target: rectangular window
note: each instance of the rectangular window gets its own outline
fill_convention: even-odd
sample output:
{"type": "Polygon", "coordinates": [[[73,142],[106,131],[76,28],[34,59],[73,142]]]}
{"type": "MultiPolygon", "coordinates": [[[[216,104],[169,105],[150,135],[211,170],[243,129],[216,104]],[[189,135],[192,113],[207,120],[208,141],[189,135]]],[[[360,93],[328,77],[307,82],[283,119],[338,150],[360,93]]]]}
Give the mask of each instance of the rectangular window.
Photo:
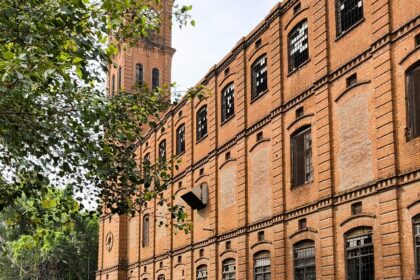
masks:
{"type": "Polygon", "coordinates": [[[267,58],[264,54],[264,56],[259,58],[252,66],[252,87],[251,100],[255,99],[266,91],[268,87],[267,80],[267,58]]]}
{"type": "Polygon", "coordinates": [[[292,175],[292,184],[294,188],[301,185],[306,184],[311,182],[313,178],[312,151],[311,128],[309,127],[297,133],[292,136],[292,175]]]}
{"type": "Polygon", "coordinates": [[[202,106],[197,113],[197,141],[202,139],[203,138],[207,135],[207,106],[202,106]]]}
{"type": "Polygon", "coordinates": [[[337,0],[336,10],[337,18],[337,36],[341,34],[349,29],[363,19],[363,0],[337,0]]]}
{"type": "Polygon", "coordinates": [[[152,89],[155,89],[159,87],[160,85],[160,73],[158,69],[157,68],[153,68],[152,73],[152,89]]]}
{"type": "Polygon", "coordinates": [[[142,246],[145,247],[149,245],[149,215],[145,215],[143,218],[142,238],[142,246]]]}
{"type": "Polygon", "coordinates": [[[165,163],[166,161],[166,140],[162,140],[159,144],[159,160],[161,163],[165,163]]]}
{"type": "Polygon", "coordinates": [[[111,91],[113,97],[115,94],[115,75],[112,75],[112,80],[111,91]]]}
{"type": "Polygon", "coordinates": [[[308,23],[306,19],[295,26],[289,34],[288,36],[289,62],[288,60],[289,68],[289,73],[295,70],[309,59],[308,36],[308,23]]]}
{"type": "Polygon", "coordinates": [[[137,64],[136,67],[136,83],[139,84],[143,84],[144,78],[143,65],[141,64],[137,64]]]}
{"type": "Polygon", "coordinates": [[[223,122],[231,118],[234,114],[234,85],[233,83],[229,85],[222,91],[222,122],[223,122]]]}
{"type": "Polygon", "coordinates": [[[420,62],[413,67],[409,71],[408,69],[406,77],[407,83],[407,107],[408,113],[407,111],[408,121],[408,139],[412,139],[420,136],[420,62]]]}
{"type": "Polygon", "coordinates": [[[185,125],[181,125],[177,130],[176,147],[176,154],[179,155],[185,152],[185,125]]]}
{"type": "Polygon", "coordinates": [[[120,91],[122,86],[122,70],[121,65],[118,69],[118,75],[117,79],[118,87],[118,91],[120,91]]]}

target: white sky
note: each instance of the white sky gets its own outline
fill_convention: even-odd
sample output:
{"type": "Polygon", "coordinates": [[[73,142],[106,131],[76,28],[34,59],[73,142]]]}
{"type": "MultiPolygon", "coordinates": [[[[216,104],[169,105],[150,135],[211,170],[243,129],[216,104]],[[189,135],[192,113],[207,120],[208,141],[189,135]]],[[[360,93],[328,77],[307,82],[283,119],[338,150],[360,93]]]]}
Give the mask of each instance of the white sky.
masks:
{"type": "Polygon", "coordinates": [[[192,15],[196,22],[196,27],[189,26],[180,29],[175,23],[173,27],[173,47],[177,50],[174,56],[172,72],[172,81],[177,83],[176,91],[182,91],[196,85],[214,64],[217,64],[236,44],[241,38],[249,33],[260,22],[279,1],[277,0],[177,0],[176,3],[193,6],[192,15]]]}

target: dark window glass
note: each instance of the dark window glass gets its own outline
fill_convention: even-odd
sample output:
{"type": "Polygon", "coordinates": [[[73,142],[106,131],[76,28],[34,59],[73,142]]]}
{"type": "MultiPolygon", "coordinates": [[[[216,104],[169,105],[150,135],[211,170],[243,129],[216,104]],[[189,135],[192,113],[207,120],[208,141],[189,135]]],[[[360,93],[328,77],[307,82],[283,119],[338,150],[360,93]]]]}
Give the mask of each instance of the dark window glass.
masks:
{"type": "Polygon", "coordinates": [[[159,160],[162,164],[163,163],[166,161],[166,140],[162,140],[159,144],[159,160]]]}
{"type": "Polygon", "coordinates": [[[222,92],[222,122],[223,122],[230,118],[234,115],[234,84],[232,83],[226,87],[225,88],[222,92]]]}
{"type": "Polygon", "coordinates": [[[337,36],[349,29],[361,20],[363,19],[363,0],[337,0],[336,12],[337,16],[337,36]]]}
{"type": "Polygon", "coordinates": [[[158,280],[165,280],[165,276],[163,275],[159,275],[158,278],[158,280]]]}
{"type": "Polygon", "coordinates": [[[295,26],[289,34],[288,37],[288,44],[289,62],[288,60],[289,68],[289,73],[295,70],[301,65],[309,59],[308,36],[308,23],[306,19],[295,26]]]}
{"type": "Polygon", "coordinates": [[[300,2],[294,6],[293,9],[294,15],[295,15],[299,12],[301,11],[301,3],[300,2]]]}
{"type": "Polygon", "coordinates": [[[416,48],[418,46],[420,46],[420,34],[417,34],[415,37],[415,44],[416,48]]]}
{"type": "Polygon", "coordinates": [[[406,77],[407,83],[407,97],[408,113],[407,111],[408,119],[409,140],[410,139],[420,136],[420,61],[416,65],[407,71],[406,77]]]}
{"type": "Polygon", "coordinates": [[[362,213],[362,202],[356,202],[351,205],[352,215],[357,215],[362,213]]]}
{"type": "Polygon", "coordinates": [[[235,280],[236,278],[236,267],[235,260],[233,259],[227,259],[229,260],[225,260],[222,264],[223,268],[222,275],[222,280],[235,280]]]}
{"type": "Polygon", "coordinates": [[[207,280],[207,266],[205,265],[203,265],[197,268],[197,275],[196,279],[199,280],[207,280]]]}
{"type": "Polygon", "coordinates": [[[293,187],[295,187],[311,182],[313,178],[312,152],[311,128],[308,127],[296,133],[292,137],[292,179],[293,187]]]}
{"type": "Polygon", "coordinates": [[[112,96],[116,95],[115,94],[115,75],[112,75],[112,86],[111,84],[112,96]]]}
{"type": "Polygon", "coordinates": [[[360,228],[355,230],[354,230],[345,236],[346,259],[347,277],[348,280],[374,280],[374,249],[372,235],[372,230],[369,228],[360,228]]]}
{"type": "Polygon", "coordinates": [[[357,84],[357,74],[355,73],[353,74],[346,79],[346,86],[349,87],[353,86],[353,85],[357,84]]]}
{"type": "Polygon", "coordinates": [[[267,58],[265,54],[264,56],[263,56],[256,60],[252,66],[252,89],[251,98],[252,100],[256,98],[262,94],[266,91],[268,86],[267,83],[267,58]]]}
{"type": "Polygon", "coordinates": [[[121,89],[122,83],[122,70],[121,65],[118,69],[118,75],[117,79],[118,87],[118,91],[122,90],[121,89]]]}
{"type": "Polygon", "coordinates": [[[160,73],[158,69],[157,68],[153,68],[152,73],[152,89],[155,89],[160,86],[160,73]]]}
{"type": "Polygon", "coordinates": [[[142,84],[144,82],[144,78],[143,65],[141,64],[137,64],[136,67],[136,83],[138,84],[142,84]]]}
{"type": "Polygon", "coordinates": [[[143,218],[142,238],[142,246],[145,247],[149,245],[149,215],[145,215],[143,218]]]}
{"type": "Polygon", "coordinates": [[[185,125],[180,125],[177,130],[176,141],[176,154],[178,155],[184,152],[185,152],[185,125]]]}
{"type": "Polygon", "coordinates": [[[298,229],[301,230],[307,229],[307,219],[305,218],[301,219],[298,222],[298,229]]]}
{"type": "Polygon", "coordinates": [[[313,241],[303,241],[294,246],[294,264],[295,280],[316,280],[315,253],[315,247],[313,241]]]}
{"type": "Polygon", "coordinates": [[[420,276],[420,215],[413,219],[413,226],[414,244],[415,256],[416,274],[418,276],[420,276]]]}
{"type": "Polygon", "coordinates": [[[204,106],[200,108],[197,113],[197,140],[200,140],[207,135],[207,106],[204,106]]]}
{"type": "Polygon", "coordinates": [[[258,253],[254,256],[254,280],[270,280],[271,278],[271,267],[270,254],[267,250],[262,252],[258,253]]]}

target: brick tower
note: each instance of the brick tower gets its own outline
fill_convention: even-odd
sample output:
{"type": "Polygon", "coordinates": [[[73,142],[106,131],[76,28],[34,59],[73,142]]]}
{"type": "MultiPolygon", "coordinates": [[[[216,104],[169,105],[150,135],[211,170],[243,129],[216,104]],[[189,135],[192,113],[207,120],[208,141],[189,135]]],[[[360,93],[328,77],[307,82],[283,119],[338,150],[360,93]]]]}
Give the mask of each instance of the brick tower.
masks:
{"type": "MultiPolygon", "coordinates": [[[[172,58],[175,51],[171,46],[172,34],[172,28],[171,17],[173,5],[173,0],[163,0],[150,12],[157,12],[160,16],[160,32],[149,39],[140,40],[135,46],[130,46],[122,41],[119,45],[119,52],[114,59],[114,65],[111,65],[108,74],[108,93],[112,95],[116,94],[120,89],[129,92],[137,82],[143,82],[150,87],[169,85],[171,81],[171,76],[172,58]]],[[[98,267],[97,280],[114,280],[131,279],[127,272],[128,247],[127,243],[128,239],[127,225],[129,218],[125,216],[108,216],[103,216],[100,222],[98,267]]]]}

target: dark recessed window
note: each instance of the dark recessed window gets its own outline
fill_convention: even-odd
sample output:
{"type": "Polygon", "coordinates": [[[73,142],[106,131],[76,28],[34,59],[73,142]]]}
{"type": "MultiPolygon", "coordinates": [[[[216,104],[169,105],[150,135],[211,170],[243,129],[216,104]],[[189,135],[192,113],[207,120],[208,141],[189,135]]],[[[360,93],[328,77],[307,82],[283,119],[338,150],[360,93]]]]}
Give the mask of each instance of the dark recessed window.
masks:
{"type": "Polygon", "coordinates": [[[234,84],[232,83],[223,89],[222,94],[222,122],[223,122],[230,118],[234,115],[234,84]]]}
{"type": "Polygon", "coordinates": [[[257,235],[258,241],[262,241],[265,240],[264,233],[264,231],[261,231],[257,233],[257,235]]]}
{"type": "Polygon", "coordinates": [[[255,253],[254,260],[254,279],[256,280],[260,280],[271,279],[271,263],[270,252],[267,251],[263,251],[256,254],[255,253]]]}
{"type": "Polygon", "coordinates": [[[201,168],[199,171],[199,175],[202,176],[204,175],[204,168],[201,168]]]}
{"type": "Polygon", "coordinates": [[[266,91],[268,87],[267,79],[267,59],[266,55],[263,55],[263,56],[256,60],[252,66],[252,85],[251,100],[252,100],[258,97],[266,91]]]}
{"type": "Polygon", "coordinates": [[[225,76],[229,75],[230,71],[230,68],[228,67],[224,70],[224,74],[225,76]]]}
{"type": "Polygon", "coordinates": [[[181,110],[180,112],[179,110],[178,115],[179,118],[182,117],[183,112],[181,110]]]}
{"type": "Polygon", "coordinates": [[[352,86],[356,84],[357,84],[357,74],[355,73],[353,74],[347,78],[346,79],[346,84],[347,88],[352,86]]]}
{"type": "Polygon", "coordinates": [[[150,147],[149,146],[149,143],[147,141],[145,144],[146,148],[150,147]]]}
{"type": "Polygon", "coordinates": [[[196,279],[199,280],[207,280],[207,267],[206,265],[202,265],[197,268],[196,279]]]}
{"type": "Polygon", "coordinates": [[[303,116],[304,114],[304,107],[302,107],[304,106],[300,107],[297,109],[296,110],[296,118],[299,118],[303,116]]]}
{"type": "Polygon", "coordinates": [[[149,245],[149,215],[145,215],[143,218],[142,238],[142,247],[145,247],[149,245]]]}
{"type": "Polygon", "coordinates": [[[263,40],[259,39],[255,42],[255,47],[257,50],[260,46],[261,48],[262,42],[262,41],[263,40]]]}
{"type": "Polygon", "coordinates": [[[150,174],[151,164],[150,157],[150,153],[148,153],[144,156],[143,161],[143,166],[144,176],[146,180],[147,178],[150,174]]]}
{"type": "Polygon", "coordinates": [[[111,93],[113,97],[115,94],[115,89],[116,91],[115,86],[115,75],[112,75],[111,89],[111,93]]]}
{"type": "Polygon", "coordinates": [[[300,2],[296,4],[293,8],[294,15],[295,15],[299,12],[301,11],[301,3],[300,2]]]}
{"type": "Polygon", "coordinates": [[[225,155],[225,160],[227,160],[231,159],[231,153],[229,152],[228,151],[225,155]]]}
{"type": "Polygon", "coordinates": [[[261,131],[257,133],[256,137],[256,141],[258,142],[263,140],[263,132],[261,131]]]}
{"type": "Polygon", "coordinates": [[[417,34],[415,37],[415,44],[416,48],[418,46],[420,46],[420,34],[417,34]]]}
{"type": "Polygon", "coordinates": [[[407,108],[408,130],[408,139],[411,139],[420,136],[420,62],[418,62],[406,72],[406,76],[407,108]]]}
{"type": "Polygon", "coordinates": [[[197,136],[197,141],[202,139],[203,138],[207,135],[207,106],[203,106],[198,110],[197,115],[197,132],[196,130],[197,136]]]}
{"type": "Polygon", "coordinates": [[[166,140],[162,140],[159,144],[159,148],[158,146],[159,152],[159,160],[161,163],[165,163],[166,161],[166,140]]]}
{"type": "Polygon", "coordinates": [[[236,278],[236,267],[235,260],[233,259],[226,259],[228,260],[224,260],[222,264],[222,280],[235,280],[236,278]]]}
{"type": "Polygon", "coordinates": [[[118,91],[120,91],[122,86],[122,70],[121,65],[118,69],[118,73],[117,80],[118,91]]]}
{"type": "Polygon", "coordinates": [[[231,248],[231,241],[226,241],[225,246],[226,250],[230,250],[231,248]]]}
{"type": "Polygon", "coordinates": [[[159,275],[158,278],[158,280],[165,280],[165,276],[163,275],[159,275]]]}
{"type": "Polygon", "coordinates": [[[143,65],[141,64],[136,64],[136,83],[141,85],[142,83],[143,85],[144,79],[144,74],[143,65]]]}
{"type": "Polygon", "coordinates": [[[159,87],[160,85],[160,73],[158,69],[157,68],[153,68],[152,71],[152,89],[155,89],[159,87]]]}
{"type": "Polygon", "coordinates": [[[179,181],[178,184],[178,189],[181,189],[182,187],[182,181],[179,181]]]}
{"type": "Polygon", "coordinates": [[[179,126],[177,130],[176,137],[176,154],[179,155],[185,152],[185,126],[184,124],[180,126],[179,126]]]}
{"type": "Polygon", "coordinates": [[[182,263],[182,256],[178,256],[178,263],[182,263]]]}
{"type": "Polygon", "coordinates": [[[372,235],[372,228],[358,228],[345,235],[346,263],[347,275],[347,279],[356,280],[374,280],[374,249],[372,235]]]}
{"type": "Polygon", "coordinates": [[[159,265],[160,268],[164,267],[163,266],[163,262],[160,262],[159,265]]]}
{"type": "Polygon", "coordinates": [[[289,56],[288,61],[289,69],[289,73],[295,70],[309,59],[308,36],[308,23],[306,19],[296,25],[288,35],[288,52],[289,56]]]}
{"type": "Polygon", "coordinates": [[[309,183],[313,180],[312,149],[311,127],[307,127],[292,135],[291,147],[292,145],[292,180],[293,188],[304,184],[309,183]]]}
{"type": "Polygon", "coordinates": [[[316,278],[315,250],[314,241],[306,240],[294,245],[294,269],[295,279],[304,280],[315,280],[316,278]]]}
{"type": "Polygon", "coordinates": [[[416,276],[420,276],[420,214],[413,219],[413,226],[414,244],[415,256],[416,272],[416,276]]]}
{"type": "Polygon", "coordinates": [[[298,229],[301,230],[307,229],[307,219],[305,218],[301,219],[298,222],[298,229]]]}
{"type": "Polygon", "coordinates": [[[356,202],[351,205],[351,211],[352,215],[356,215],[361,214],[363,209],[362,206],[362,202],[356,202]]]}
{"type": "Polygon", "coordinates": [[[337,35],[339,35],[346,31],[363,19],[363,0],[337,0],[336,4],[337,26],[337,35]]]}
{"type": "Polygon", "coordinates": [[[204,249],[200,249],[199,252],[199,257],[204,257],[204,249]]]}
{"type": "Polygon", "coordinates": [[[147,267],[145,265],[144,270],[145,273],[147,271],[147,267]]]}

